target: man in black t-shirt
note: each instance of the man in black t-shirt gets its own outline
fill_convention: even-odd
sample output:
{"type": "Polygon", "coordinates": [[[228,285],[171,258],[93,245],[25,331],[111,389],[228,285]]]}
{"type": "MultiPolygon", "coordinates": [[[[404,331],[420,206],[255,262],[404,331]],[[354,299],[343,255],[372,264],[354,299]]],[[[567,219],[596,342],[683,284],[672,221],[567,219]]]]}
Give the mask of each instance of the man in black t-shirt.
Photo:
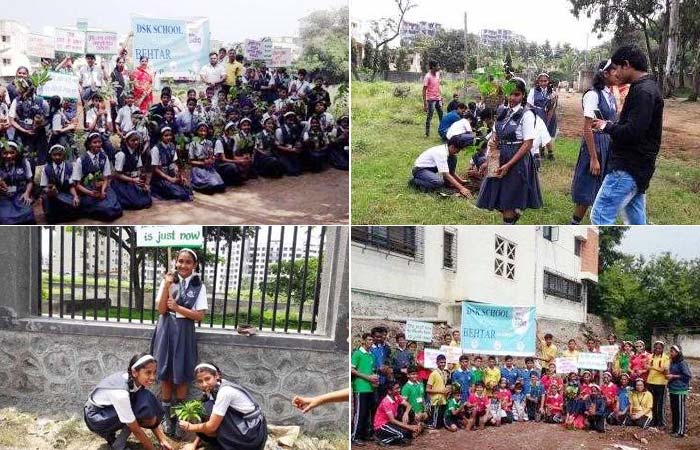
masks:
{"type": "Polygon", "coordinates": [[[647,73],[648,65],[646,55],[637,46],[624,46],[617,49],[611,59],[613,69],[621,84],[631,83],[618,123],[595,119],[593,123],[594,128],[610,135],[612,139],[610,166],[610,171],[606,174],[591,210],[591,222],[596,225],[614,225],[618,215],[622,215],[623,222],[636,225],[646,224],[646,198],[645,193],[655,169],[655,164],[660,148],[664,102],[655,80],[647,73]]]}

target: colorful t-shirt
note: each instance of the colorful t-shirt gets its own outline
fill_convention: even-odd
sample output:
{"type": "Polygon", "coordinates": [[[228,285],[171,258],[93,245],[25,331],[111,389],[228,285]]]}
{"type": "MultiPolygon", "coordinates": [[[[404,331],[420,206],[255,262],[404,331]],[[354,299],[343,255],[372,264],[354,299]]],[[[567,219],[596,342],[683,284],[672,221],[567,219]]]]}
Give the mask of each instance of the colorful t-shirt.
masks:
{"type": "MultiPolygon", "coordinates": [[[[374,356],[363,347],[359,347],[352,355],[351,360],[351,366],[358,372],[365,375],[372,375],[374,372],[374,356]]],[[[370,393],[374,391],[373,383],[359,377],[352,377],[352,390],[356,393],[370,393]]]]}
{"type": "Polygon", "coordinates": [[[473,386],[478,383],[483,383],[484,381],[484,370],[485,369],[481,368],[472,367],[470,370],[471,374],[471,385],[473,386]]]}
{"type": "Polygon", "coordinates": [[[424,405],[425,391],[422,382],[418,382],[414,383],[409,380],[401,389],[401,396],[411,405],[411,409],[416,413],[421,413],[425,410],[424,405]]]}
{"type": "Polygon", "coordinates": [[[492,389],[497,386],[499,381],[501,377],[501,373],[500,368],[495,366],[492,368],[487,367],[484,371],[484,383],[486,386],[487,390],[492,389]]]}
{"type": "Polygon", "coordinates": [[[436,72],[434,76],[430,71],[425,76],[423,82],[423,86],[427,87],[426,94],[426,100],[430,101],[441,100],[440,81],[440,73],[436,72]]]}
{"type": "Polygon", "coordinates": [[[390,422],[389,414],[396,418],[399,405],[403,404],[404,400],[400,395],[392,399],[388,394],[380,403],[376,411],[373,424],[375,431],[390,422]]]}
{"type": "Polygon", "coordinates": [[[448,399],[446,408],[445,412],[445,416],[448,417],[452,418],[453,416],[452,412],[457,410],[461,407],[461,403],[457,400],[452,397],[448,399]]]}
{"type": "Polygon", "coordinates": [[[457,383],[460,385],[461,393],[461,401],[466,402],[469,396],[470,390],[470,386],[472,382],[472,373],[470,369],[464,370],[460,368],[452,372],[451,379],[451,383],[457,383]]]}
{"type": "Polygon", "coordinates": [[[500,389],[494,392],[494,396],[501,402],[503,408],[506,412],[510,411],[512,407],[511,403],[512,395],[509,389],[500,389]]]}
{"type": "Polygon", "coordinates": [[[472,393],[469,397],[468,403],[474,406],[473,411],[477,413],[481,413],[485,411],[490,402],[489,397],[483,393],[480,397],[476,393],[472,393]]]}
{"type": "MultiPolygon", "coordinates": [[[[433,390],[441,391],[446,388],[446,376],[444,372],[439,369],[435,369],[431,374],[427,382],[427,384],[431,386],[433,390]]],[[[445,394],[430,394],[431,404],[434,405],[445,405],[447,401],[445,394]]]]}
{"type": "Polygon", "coordinates": [[[561,413],[563,408],[563,396],[558,393],[553,395],[552,394],[548,394],[545,399],[545,406],[548,406],[553,414],[557,413],[561,413]]]}
{"type": "Polygon", "coordinates": [[[663,354],[660,356],[656,356],[652,355],[651,360],[650,367],[648,372],[647,381],[648,384],[661,385],[666,385],[668,381],[665,376],[665,371],[667,371],[670,365],[670,359],[667,354],[663,354]]]}

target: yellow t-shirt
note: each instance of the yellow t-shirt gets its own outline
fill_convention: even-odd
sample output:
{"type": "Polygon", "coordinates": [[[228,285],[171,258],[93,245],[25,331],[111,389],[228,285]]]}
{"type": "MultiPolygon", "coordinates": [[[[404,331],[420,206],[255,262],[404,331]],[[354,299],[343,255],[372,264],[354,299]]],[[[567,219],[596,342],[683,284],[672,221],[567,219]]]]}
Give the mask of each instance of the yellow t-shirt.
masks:
{"type": "MultiPolygon", "coordinates": [[[[428,378],[427,385],[430,385],[433,390],[437,390],[441,391],[446,388],[446,375],[439,369],[434,369],[428,378]]],[[[445,405],[447,402],[446,396],[443,394],[429,394],[431,401],[431,405],[445,405]]]]}
{"type": "Polygon", "coordinates": [[[579,351],[577,350],[569,351],[568,348],[562,351],[562,357],[570,358],[571,359],[576,360],[578,359],[579,351]]]}
{"type": "Polygon", "coordinates": [[[244,66],[240,62],[236,61],[233,63],[227,62],[225,63],[226,83],[227,85],[231,86],[235,85],[236,79],[242,76],[244,72],[244,66]]]}
{"type": "Polygon", "coordinates": [[[665,376],[665,370],[669,369],[670,361],[668,354],[663,354],[660,356],[652,356],[647,381],[648,384],[661,385],[666,385],[668,381],[665,376]]]}
{"type": "Polygon", "coordinates": [[[486,388],[490,392],[493,388],[493,387],[497,386],[500,380],[501,376],[501,371],[498,366],[494,366],[492,369],[488,367],[484,368],[484,377],[483,381],[486,388]]]}
{"type": "Polygon", "coordinates": [[[546,364],[553,363],[557,355],[558,349],[556,345],[552,344],[549,346],[546,345],[546,343],[542,342],[541,349],[541,358],[546,360],[546,364]]]}
{"type": "Polygon", "coordinates": [[[634,391],[629,394],[630,408],[630,414],[637,414],[642,413],[651,419],[652,417],[653,396],[652,396],[651,392],[647,391],[642,392],[634,391]]]}

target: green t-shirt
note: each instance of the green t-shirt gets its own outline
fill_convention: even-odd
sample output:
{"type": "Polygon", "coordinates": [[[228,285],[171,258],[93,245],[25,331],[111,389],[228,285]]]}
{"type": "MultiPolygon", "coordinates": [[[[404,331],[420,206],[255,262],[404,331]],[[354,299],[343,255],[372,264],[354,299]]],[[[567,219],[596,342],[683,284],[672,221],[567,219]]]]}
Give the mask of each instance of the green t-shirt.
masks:
{"type": "Polygon", "coordinates": [[[424,412],[424,408],[425,390],[422,382],[413,383],[409,381],[401,388],[401,395],[411,406],[412,411],[416,413],[420,413],[424,412]]]}
{"type": "Polygon", "coordinates": [[[483,368],[477,369],[473,367],[469,370],[471,370],[471,385],[473,386],[477,384],[478,383],[483,383],[484,374],[484,370],[483,368]]]}
{"type": "MultiPolygon", "coordinates": [[[[351,360],[352,367],[358,372],[365,375],[370,375],[374,374],[374,356],[362,347],[358,347],[352,355],[351,360]]],[[[372,383],[359,377],[352,377],[352,391],[358,393],[370,393],[374,391],[372,383]]]]}
{"type": "Polygon", "coordinates": [[[452,417],[452,411],[453,411],[460,408],[460,402],[452,397],[451,396],[448,400],[447,405],[445,412],[445,416],[448,417],[452,417]]]}

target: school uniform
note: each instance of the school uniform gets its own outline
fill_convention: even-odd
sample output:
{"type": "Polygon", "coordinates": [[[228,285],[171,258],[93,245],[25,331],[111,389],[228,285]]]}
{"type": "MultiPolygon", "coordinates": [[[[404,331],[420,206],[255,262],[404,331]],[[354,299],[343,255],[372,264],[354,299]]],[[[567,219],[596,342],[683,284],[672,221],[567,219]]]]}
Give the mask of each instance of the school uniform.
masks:
{"type": "Polygon", "coordinates": [[[647,391],[640,392],[635,390],[628,395],[630,406],[629,413],[625,418],[623,422],[624,426],[631,425],[638,426],[642,428],[647,428],[653,422],[653,397],[651,392],[647,391]],[[631,415],[640,413],[646,411],[648,412],[637,419],[632,419],[631,415]]]}
{"type": "MultiPolygon", "coordinates": [[[[192,200],[192,190],[190,186],[186,186],[178,183],[173,183],[159,176],[154,173],[154,175],[151,180],[151,190],[153,195],[159,198],[167,200],[173,200],[188,201],[192,200]]],[[[158,168],[169,176],[175,177],[179,176],[176,164],[177,159],[177,153],[174,144],[166,145],[160,142],[151,149],[151,165],[158,168]]]]}
{"type": "Polygon", "coordinates": [[[135,421],[143,421],[156,418],[155,426],[147,427],[153,429],[158,428],[163,411],[160,403],[152,392],[141,386],[129,387],[127,373],[114,373],[99,382],[96,387],[92,390],[84,407],[84,420],[88,429],[104,438],[111,445],[116,438],[115,434],[118,430],[127,429],[126,425],[135,421]]]}
{"type": "Polygon", "coordinates": [[[105,120],[101,115],[98,119],[97,110],[94,106],[87,110],[85,118],[86,124],[96,123],[93,131],[99,133],[102,143],[102,148],[111,163],[114,163],[115,150],[109,138],[108,125],[112,125],[112,119],[110,114],[107,114],[105,120]]]}
{"type": "MultiPolygon", "coordinates": [[[[214,167],[202,167],[193,165],[191,174],[192,178],[192,186],[194,190],[207,194],[211,194],[225,191],[225,186],[224,181],[214,167]]],[[[205,139],[200,142],[191,142],[188,146],[189,156],[190,160],[203,160],[214,156],[213,144],[209,140],[205,139]]]]}
{"type": "MultiPolygon", "coordinates": [[[[477,207],[491,210],[496,209],[501,211],[542,207],[542,197],[533,159],[528,151],[502,178],[494,177],[486,177],[482,184],[477,201],[477,207]]],[[[503,165],[513,158],[524,141],[534,139],[535,135],[534,126],[535,114],[519,105],[514,108],[505,109],[499,116],[494,126],[494,131],[498,139],[498,146],[500,153],[500,164],[503,165]]]]}
{"type": "Polygon", "coordinates": [[[35,224],[35,219],[31,205],[25,205],[22,200],[22,196],[26,190],[27,184],[32,181],[32,171],[31,166],[28,160],[24,158],[20,158],[18,162],[8,165],[3,162],[0,166],[0,174],[7,187],[6,193],[0,194],[0,224],[8,225],[27,224],[35,224]]]}
{"type": "Polygon", "coordinates": [[[321,130],[317,131],[309,130],[303,134],[303,146],[304,150],[302,154],[305,165],[308,170],[315,173],[322,171],[328,160],[328,146],[329,142],[326,133],[321,130]]]}
{"type": "Polygon", "coordinates": [[[689,385],[691,378],[691,373],[687,362],[681,358],[670,362],[669,373],[675,375],[679,375],[682,377],[672,379],[668,384],[669,395],[672,419],[672,432],[677,434],[683,436],[687,433],[687,413],[686,400],[689,394],[689,385]]]}
{"type": "Polygon", "coordinates": [[[93,64],[93,66],[86,65],[80,68],[79,73],[79,82],[83,89],[82,100],[86,101],[92,98],[92,95],[100,89],[104,82],[104,75],[101,68],[93,64]]]}
{"type": "Polygon", "coordinates": [[[457,159],[454,155],[450,155],[446,144],[442,144],[430,148],[421,153],[414,163],[410,184],[416,187],[423,192],[429,192],[440,188],[444,186],[445,182],[442,174],[447,173],[453,174],[456,168],[457,159]]]}
{"type": "Polygon", "coordinates": [[[275,149],[276,143],[276,138],[274,134],[270,133],[265,129],[256,135],[256,145],[253,160],[253,169],[257,175],[270,178],[277,178],[282,177],[285,173],[285,167],[279,159],[278,154],[275,149]]]}
{"type": "MultiPolygon", "coordinates": [[[[295,147],[301,142],[302,136],[302,128],[300,124],[290,126],[285,123],[276,130],[276,143],[280,146],[290,146],[295,147]]],[[[300,153],[288,153],[277,151],[276,152],[277,157],[285,169],[285,173],[290,176],[298,176],[302,174],[302,159],[300,153]]]]}
{"type": "Polygon", "coordinates": [[[547,113],[552,107],[551,102],[553,94],[548,93],[548,88],[542,89],[540,87],[536,87],[531,89],[528,95],[527,102],[529,104],[533,107],[533,111],[545,122],[548,132],[553,139],[556,135],[557,129],[557,120],[556,113],[553,113],[552,118],[548,124],[546,119],[547,113]]]}
{"type": "Polygon", "coordinates": [[[52,197],[47,195],[46,192],[42,192],[41,196],[44,213],[47,221],[52,224],[72,221],[79,218],[78,209],[73,206],[73,196],[70,190],[72,184],[71,180],[73,165],[65,161],[60,164],[56,164],[52,162],[46,164],[42,170],[40,184],[41,188],[46,188],[51,184],[57,189],[57,195],[52,197]]]}
{"type": "Polygon", "coordinates": [[[454,136],[468,133],[472,133],[472,128],[470,123],[468,119],[463,118],[455,121],[451,123],[447,129],[444,134],[444,140],[447,141],[454,136]]]}
{"type": "MultiPolygon", "coordinates": [[[[135,210],[149,208],[152,204],[151,196],[149,192],[133,183],[114,178],[111,182],[111,186],[114,190],[123,209],[135,210]]],[[[115,170],[123,174],[132,178],[141,177],[142,162],[138,151],[132,150],[124,145],[121,149],[115,156],[115,170]]]]}
{"type": "Polygon", "coordinates": [[[462,118],[457,110],[449,112],[443,116],[439,122],[438,131],[439,136],[441,137],[443,141],[446,141],[447,139],[446,133],[451,126],[462,118]]]}
{"type": "Polygon", "coordinates": [[[224,418],[216,432],[216,437],[208,436],[202,433],[197,434],[202,440],[212,444],[216,444],[224,450],[263,450],[267,437],[267,426],[266,419],[258,404],[247,390],[238,384],[222,379],[217,389],[210,394],[206,395],[204,402],[204,409],[207,416],[215,414],[224,418]]]}
{"type": "MultiPolygon", "coordinates": [[[[578,159],[575,167],[571,190],[573,202],[578,205],[592,206],[605,176],[609,172],[610,150],[611,137],[601,131],[593,130],[593,137],[600,166],[600,175],[594,177],[590,172],[590,158],[589,151],[586,141],[582,137],[578,159]]],[[[585,93],[582,100],[584,113],[584,117],[595,119],[595,110],[600,111],[604,120],[617,121],[617,107],[613,92],[608,88],[601,90],[591,89],[585,93]]]]}
{"type": "MultiPolygon", "coordinates": [[[[42,113],[44,116],[48,114],[48,103],[39,96],[35,95],[32,98],[24,99],[18,96],[12,100],[8,112],[8,117],[13,119],[21,124],[22,128],[32,130],[34,127],[34,117],[36,113],[42,113]]],[[[8,135],[19,144],[34,147],[36,138],[42,133],[37,133],[32,136],[12,127],[8,131],[8,135]]],[[[42,154],[37,154],[37,158],[46,158],[48,152],[42,151],[42,154]]]]}
{"type": "Polygon", "coordinates": [[[412,435],[410,431],[395,425],[390,422],[389,415],[393,415],[395,419],[402,420],[398,415],[399,406],[404,402],[404,398],[399,395],[393,398],[387,394],[380,402],[375,415],[373,423],[373,427],[376,439],[384,445],[388,445],[400,443],[406,443],[410,442],[412,435]]]}
{"type": "MultiPolygon", "coordinates": [[[[246,178],[243,172],[236,163],[222,161],[217,158],[215,168],[227,186],[239,186],[245,183],[246,178]]],[[[214,155],[222,155],[228,159],[233,159],[234,155],[235,140],[224,135],[215,142],[214,155]]]]}
{"type": "Polygon", "coordinates": [[[330,165],[336,169],[345,171],[349,170],[349,130],[344,130],[339,126],[334,128],[334,129],[329,136],[331,137],[331,142],[328,148],[328,161],[330,165]]]}
{"type": "MultiPolygon", "coordinates": [[[[116,195],[111,186],[108,186],[105,192],[106,196],[102,200],[85,195],[80,196],[79,214],[82,216],[102,221],[112,221],[122,216],[123,212],[116,195]]],[[[101,173],[103,178],[103,182],[107,182],[112,170],[111,164],[103,150],[96,154],[88,152],[74,162],[71,179],[75,184],[80,184],[93,190],[99,190],[95,187],[91,186],[91,182],[87,181],[89,176],[101,173]]]]}
{"type": "Polygon", "coordinates": [[[190,112],[189,109],[186,109],[176,115],[175,120],[176,125],[180,133],[190,136],[194,131],[197,121],[197,116],[196,111],[190,112]]]}
{"type": "MultiPolygon", "coordinates": [[[[194,369],[198,360],[194,321],[181,314],[169,310],[164,314],[160,315],[151,342],[150,353],[158,360],[157,379],[171,381],[175,384],[190,383],[194,378],[194,369]]],[[[170,285],[169,294],[180,306],[197,311],[208,309],[205,286],[198,275],[194,274],[184,279],[178,273],[176,282],[170,285]]],[[[156,298],[160,299],[164,286],[162,281],[156,298]]]]}
{"type": "Polygon", "coordinates": [[[74,131],[60,132],[55,131],[66,127],[70,122],[70,121],[62,107],[60,110],[55,113],[52,118],[51,127],[52,132],[49,142],[49,147],[58,144],[66,148],[65,156],[67,161],[71,162],[74,161],[77,156],[77,151],[75,147],[74,131]]]}
{"type": "Polygon", "coordinates": [[[133,129],[134,127],[131,115],[135,111],[139,109],[136,105],[129,106],[124,104],[118,111],[116,115],[115,121],[119,126],[122,132],[126,133],[133,129]]]}

